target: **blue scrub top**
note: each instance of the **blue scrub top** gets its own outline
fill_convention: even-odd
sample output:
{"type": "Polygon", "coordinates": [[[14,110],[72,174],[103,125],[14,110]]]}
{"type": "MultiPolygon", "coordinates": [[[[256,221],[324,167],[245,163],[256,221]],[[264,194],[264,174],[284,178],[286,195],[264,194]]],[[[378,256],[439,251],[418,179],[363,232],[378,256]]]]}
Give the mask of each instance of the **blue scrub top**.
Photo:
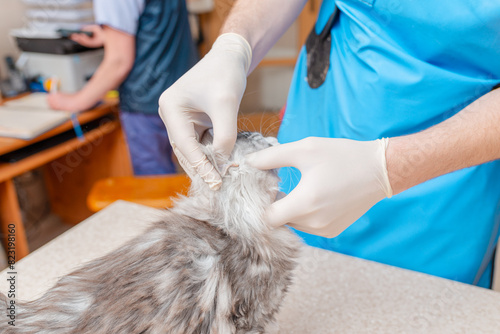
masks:
{"type": "MultiPolygon", "coordinates": [[[[286,111],[278,137],[281,143],[291,142],[310,136],[371,140],[415,133],[443,121],[491,90],[500,80],[500,2],[488,0],[339,0],[323,0],[315,31],[321,32],[336,4],[341,12],[338,20],[332,29],[332,44],[328,74],[323,85],[315,89],[310,88],[307,82],[306,50],[302,48],[291,86],[286,111]]],[[[329,239],[298,232],[308,244],[359,257],[485,287],[490,285],[493,254],[499,234],[500,216],[500,160],[442,176],[419,185],[389,199],[383,200],[336,238],[329,239]]],[[[290,167],[280,170],[283,191],[290,192],[298,183],[301,174],[290,167]]]]}

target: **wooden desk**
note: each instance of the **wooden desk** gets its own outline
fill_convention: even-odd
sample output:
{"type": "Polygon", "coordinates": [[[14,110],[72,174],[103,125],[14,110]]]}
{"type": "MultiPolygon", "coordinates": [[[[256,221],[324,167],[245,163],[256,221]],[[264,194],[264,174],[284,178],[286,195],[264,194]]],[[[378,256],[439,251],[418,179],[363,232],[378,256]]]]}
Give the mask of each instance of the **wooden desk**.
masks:
{"type": "MultiPolygon", "coordinates": [[[[93,183],[101,178],[113,176],[125,176],[132,175],[132,170],[128,153],[118,118],[104,122],[97,128],[86,133],[83,140],[75,138],[30,156],[14,163],[0,163],[0,224],[4,239],[4,244],[7,245],[8,224],[16,224],[16,258],[20,259],[28,254],[29,250],[20,212],[17,196],[13,182],[13,178],[31,170],[42,167],[51,202],[52,211],[60,216],[64,222],[74,224],[78,223],[92,214],[86,207],[86,197],[93,183]]],[[[69,121],[32,140],[23,140],[4,137],[0,137],[0,155],[17,150],[72,129],[74,125],[69,121]]],[[[79,123],[83,125],[106,115],[117,113],[117,100],[109,100],[94,109],[83,113],[78,116],[79,123]]]]}

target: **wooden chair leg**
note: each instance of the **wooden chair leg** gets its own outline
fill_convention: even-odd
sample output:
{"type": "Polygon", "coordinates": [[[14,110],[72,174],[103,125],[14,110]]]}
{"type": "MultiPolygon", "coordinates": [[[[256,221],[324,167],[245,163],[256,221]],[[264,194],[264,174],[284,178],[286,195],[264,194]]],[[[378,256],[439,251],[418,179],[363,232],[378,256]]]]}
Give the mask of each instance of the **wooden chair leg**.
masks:
{"type": "Polygon", "coordinates": [[[15,253],[15,260],[17,261],[29,254],[29,248],[21,215],[15,187],[12,180],[8,180],[0,183],[0,225],[7,256],[10,256],[8,244],[9,234],[9,230],[12,231],[12,227],[14,227],[15,245],[14,249],[15,253]]]}

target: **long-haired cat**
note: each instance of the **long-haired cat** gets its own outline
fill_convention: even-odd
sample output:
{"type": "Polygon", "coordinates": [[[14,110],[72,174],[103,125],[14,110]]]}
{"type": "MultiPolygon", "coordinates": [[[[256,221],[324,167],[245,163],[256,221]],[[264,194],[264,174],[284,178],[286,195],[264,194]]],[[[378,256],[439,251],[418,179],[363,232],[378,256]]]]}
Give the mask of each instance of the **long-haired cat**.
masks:
{"type": "MultiPolygon", "coordinates": [[[[64,333],[87,334],[113,333],[124,334],[191,334],[264,333],[268,325],[272,323],[289,286],[299,246],[298,238],[285,227],[271,229],[264,224],[261,218],[266,207],[274,201],[278,188],[278,177],[275,171],[260,171],[245,164],[244,155],[270,146],[267,139],[256,133],[240,133],[226,169],[221,189],[213,191],[198,177],[194,175],[188,197],[181,197],[173,208],[165,212],[162,220],[155,223],[145,233],[126,245],[101,258],[93,261],[59,280],[57,284],[38,300],[18,304],[16,327],[9,326],[5,319],[0,321],[0,333],[60,334],[64,333]]],[[[204,149],[214,164],[219,163],[209,143],[204,149]]],[[[0,295],[3,302],[7,302],[6,296],[0,295]]]]}

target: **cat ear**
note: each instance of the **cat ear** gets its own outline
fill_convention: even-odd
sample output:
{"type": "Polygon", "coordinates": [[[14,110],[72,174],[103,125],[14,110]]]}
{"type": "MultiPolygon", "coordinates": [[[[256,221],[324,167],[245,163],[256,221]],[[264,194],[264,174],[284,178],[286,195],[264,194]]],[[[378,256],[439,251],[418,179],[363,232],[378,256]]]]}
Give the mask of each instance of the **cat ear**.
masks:
{"type": "Polygon", "coordinates": [[[227,173],[230,167],[239,167],[239,164],[236,163],[227,159],[213,149],[213,145],[209,144],[211,145],[205,146],[207,158],[212,164],[221,176],[224,177],[227,173]]]}
{"type": "Polygon", "coordinates": [[[223,177],[227,172],[230,167],[234,167],[234,164],[230,163],[228,159],[223,157],[223,155],[215,151],[213,145],[212,146],[213,140],[213,130],[208,128],[203,134],[200,142],[203,146],[203,150],[211,164],[215,167],[218,173],[223,177]]]}
{"type": "Polygon", "coordinates": [[[204,131],[201,137],[200,143],[204,146],[212,145],[214,136],[213,132],[213,129],[206,129],[208,130],[204,131]]]}
{"type": "Polygon", "coordinates": [[[266,142],[272,146],[276,146],[279,145],[278,139],[275,137],[267,136],[269,137],[264,137],[264,139],[266,142]]]}

